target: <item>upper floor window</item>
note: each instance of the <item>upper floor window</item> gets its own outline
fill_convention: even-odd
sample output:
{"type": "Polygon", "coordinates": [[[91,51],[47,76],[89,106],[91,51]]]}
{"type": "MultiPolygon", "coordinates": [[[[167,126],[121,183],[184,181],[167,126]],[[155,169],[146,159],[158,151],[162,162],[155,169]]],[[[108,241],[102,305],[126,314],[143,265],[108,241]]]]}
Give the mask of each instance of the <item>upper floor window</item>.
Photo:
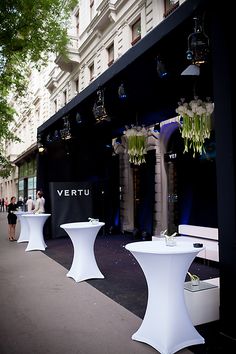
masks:
{"type": "Polygon", "coordinates": [[[79,78],[78,78],[74,81],[75,87],[75,92],[78,93],[79,91],[79,78]]]}
{"type": "Polygon", "coordinates": [[[40,122],[40,112],[38,107],[35,111],[35,119],[38,125],[40,122]]]}
{"type": "Polygon", "coordinates": [[[141,18],[139,18],[132,26],[132,40],[131,44],[133,45],[138,41],[141,39],[141,18]]]}
{"type": "Polygon", "coordinates": [[[68,94],[67,90],[64,90],[63,93],[63,105],[67,104],[68,100],[68,94]]]}
{"type": "Polygon", "coordinates": [[[114,61],[114,43],[113,43],[107,48],[108,60],[108,66],[112,65],[114,61]]]}
{"type": "Polygon", "coordinates": [[[80,15],[79,11],[75,14],[76,26],[76,32],[77,36],[79,36],[79,32],[80,22],[80,15]]]}
{"type": "Polygon", "coordinates": [[[57,112],[58,104],[57,103],[57,99],[55,99],[54,102],[54,113],[57,112]]]}
{"type": "Polygon", "coordinates": [[[94,63],[93,63],[89,66],[90,80],[91,82],[94,78],[94,63]]]}
{"type": "Polygon", "coordinates": [[[93,19],[94,15],[94,0],[90,0],[90,21],[93,19]]]}
{"type": "Polygon", "coordinates": [[[165,0],[164,3],[164,17],[168,16],[171,13],[179,6],[179,0],[165,0]]]}

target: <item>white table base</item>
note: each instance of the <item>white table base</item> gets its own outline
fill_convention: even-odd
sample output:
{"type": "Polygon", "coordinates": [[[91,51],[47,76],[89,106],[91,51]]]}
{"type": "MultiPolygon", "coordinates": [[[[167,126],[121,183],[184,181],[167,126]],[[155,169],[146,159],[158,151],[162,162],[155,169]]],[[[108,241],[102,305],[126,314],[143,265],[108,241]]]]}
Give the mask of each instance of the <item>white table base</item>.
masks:
{"type": "Polygon", "coordinates": [[[76,282],[80,282],[89,279],[105,278],[99,269],[95,258],[94,251],[94,245],[97,234],[100,229],[105,223],[99,222],[96,224],[89,222],[79,222],[77,223],[73,223],[60,225],[68,234],[71,240],[73,245],[74,251],[73,259],[71,267],[68,273],[67,272],[67,277],[73,278],[76,282]]]}
{"type": "Polygon", "coordinates": [[[22,217],[26,219],[29,229],[29,240],[28,245],[25,251],[29,251],[38,250],[44,251],[45,250],[47,246],[44,240],[43,232],[43,228],[45,223],[47,219],[51,214],[31,214],[29,215],[23,215],[22,217]]]}
{"type": "Polygon", "coordinates": [[[29,241],[29,231],[28,224],[25,218],[22,217],[22,215],[29,214],[31,214],[27,212],[19,211],[14,213],[16,214],[19,220],[20,224],[20,234],[17,241],[18,243],[27,242],[29,241]]]}
{"type": "MultiPolygon", "coordinates": [[[[145,241],[136,243],[153,243],[154,248],[156,247],[158,254],[152,253],[139,252],[131,248],[135,243],[126,245],[126,247],[135,257],[144,271],[148,287],[148,301],[145,315],[141,325],[137,332],[133,334],[132,339],[149,344],[162,354],[172,354],[183,348],[194,345],[205,343],[204,338],[197,332],[192,323],[185,304],[184,293],[184,282],[187,271],[195,256],[198,252],[198,250],[188,253],[187,249],[185,253],[174,253],[178,246],[170,247],[166,246],[164,242],[145,241]],[[158,253],[158,246],[161,246],[161,252],[158,253]],[[164,253],[166,248],[167,253],[164,253]]],[[[145,251],[145,244],[143,246],[145,251]]]]}

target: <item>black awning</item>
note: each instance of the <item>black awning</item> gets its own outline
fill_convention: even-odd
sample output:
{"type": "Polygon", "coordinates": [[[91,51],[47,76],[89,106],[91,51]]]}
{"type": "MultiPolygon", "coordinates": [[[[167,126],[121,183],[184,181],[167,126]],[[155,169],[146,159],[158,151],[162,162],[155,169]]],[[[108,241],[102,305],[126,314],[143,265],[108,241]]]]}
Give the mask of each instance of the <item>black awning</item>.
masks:
{"type": "MultiPolygon", "coordinates": [[[[183,40],[186,47],[187,43],[187,37],[189,33],[184,31],[184,25],[187,20],[191,20],[191,27],[193,24],[192,17],[202,5],[206,6],[207,0],[186,0],[182,5],[177,8],[174,12],[165,19],[142,39],[135,45],[131,48],[109,68],[104,72],[95,80],[75,97],[66,105],[45,122],[38,128],[38,133],[41,134],[47,130],[64,116],[67,115],[91,96],[95,95],[98,88],[106,85],[114,79],[124,71],[131,70],[134,66],[138,76],[139,75],[141,77],[143,69],[142,68],[142,63],[135,65],[134,64],[150,52],[159,44],[163,47],[163,41],[170,35],[174,33],[181,26],[183,26],[181,42],[176,41],[172,42],[173,48],[170,50],[179,51],[178,46],[183,40]]],[[[185,60],[184,50],[181,54],[185,60]]],[[[136,83],[134,83],[134,92],[136,88],[136,83]]],[[[147,63],[146,67],[148,69],[148,61],[147,63]]],[[[148,72],[144,75],[147,76],[148,72]]]]}

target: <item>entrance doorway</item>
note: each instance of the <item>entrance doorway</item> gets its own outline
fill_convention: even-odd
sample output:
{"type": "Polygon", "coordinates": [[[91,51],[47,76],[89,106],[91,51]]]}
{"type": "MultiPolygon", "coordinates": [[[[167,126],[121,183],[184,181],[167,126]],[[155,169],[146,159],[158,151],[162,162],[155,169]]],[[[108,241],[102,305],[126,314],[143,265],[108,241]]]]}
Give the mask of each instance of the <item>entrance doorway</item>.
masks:
{"type": "Polygon", "coordinates": [[[138,166],[130,164],[128,161],[127,154],[121,154],[120,157],[120,220],[122,232],[132,232],[138,237],[143,233],[153,234],[154,223],[153,220],[155,196],[155,171],[156,157],[155,150],[149,150],[146,156],[146,162],[138,166]]]}
{"type": "Polygon", "coordinates": [[[168,152],[165,156],[165,161],[167,173],[168,191],[168,232],[172,233],[178,230],[178,224],[185,224],[210,227],[218,227],[217,216],[217,195],[216,176],[215,153],[215,144],[213,138],[206,142],[205,147],[206,153],[200,156],[193,157],[191,153],[183,153],[184,148],[182,139],[178,129],[173,132],[168,144],[168,152]]]}

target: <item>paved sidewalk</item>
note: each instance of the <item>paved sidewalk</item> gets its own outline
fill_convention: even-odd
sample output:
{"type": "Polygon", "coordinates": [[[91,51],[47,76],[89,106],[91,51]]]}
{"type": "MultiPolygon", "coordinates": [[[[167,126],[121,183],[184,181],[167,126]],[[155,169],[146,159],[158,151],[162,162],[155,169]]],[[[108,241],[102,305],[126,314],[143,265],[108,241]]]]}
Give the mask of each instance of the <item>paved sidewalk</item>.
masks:
{"type": "MultiPolygon", "coordinates": [[[[66,277],[67,270],[40,251],[25,252],[26,243],[9,242],[7,236],[7,228],[6,213],[0,213],[0,304],[1,308],[0,321],[0,354],[93,354],[97,353],[108,354],[136,354],[159,353],[151,347],[145,344],[131,339],[132,334],[139,328],[142,320],[85,282],[77,283],[72,279],[66,277]]],[[[177,353],[182,354],[192,353],[185,349],[177,353]]],[[[21,228],[17,224],[17,236],[21,228]]]]}

